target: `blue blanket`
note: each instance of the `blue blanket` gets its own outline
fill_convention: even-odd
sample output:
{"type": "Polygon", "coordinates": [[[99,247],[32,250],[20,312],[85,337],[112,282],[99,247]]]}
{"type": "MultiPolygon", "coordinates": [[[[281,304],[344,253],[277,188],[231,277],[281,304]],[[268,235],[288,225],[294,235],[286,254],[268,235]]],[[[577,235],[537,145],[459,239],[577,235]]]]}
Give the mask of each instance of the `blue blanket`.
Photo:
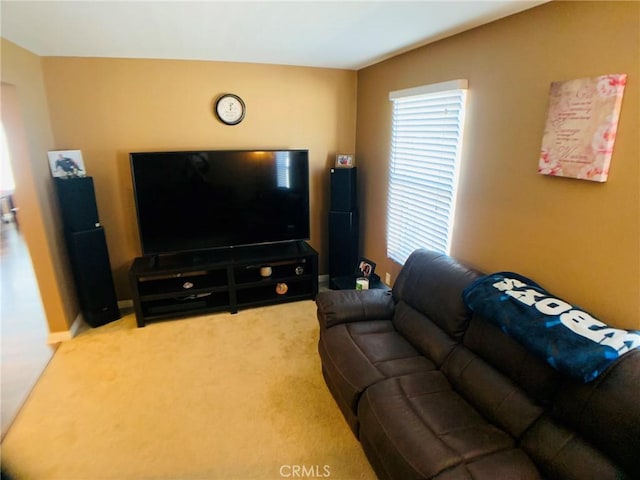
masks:
{"type": "Polygon", "coordinates": [[[478,279],[463,291],[463,298],[469,308],[516,340],[558,370],[586,383],[594,379],[619,357],[632,349],[640,348],[640,331],[630,331],[613,328],[601,322],[583,310],[555,297],[530,279],[511,272],[499,272],[478,279]]]}

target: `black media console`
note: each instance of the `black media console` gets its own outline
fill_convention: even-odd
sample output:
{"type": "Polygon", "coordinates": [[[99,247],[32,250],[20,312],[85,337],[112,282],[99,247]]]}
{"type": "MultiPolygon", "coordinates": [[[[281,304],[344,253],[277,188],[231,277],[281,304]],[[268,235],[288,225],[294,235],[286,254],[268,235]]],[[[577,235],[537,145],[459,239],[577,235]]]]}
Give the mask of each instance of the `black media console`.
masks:
{"type": "Polygon", "coordinates": [[[222,311],[236,312],[240,309],[315,298],[318,291],[318,253],[305,242],[240,247],[202,252],[135,258],[129,272],[133,299],[138,327],[143,327],[149,321],[222,311]],[[271,267],[271,275],[266,277],[261,276],[261,267],[271,267]]]}

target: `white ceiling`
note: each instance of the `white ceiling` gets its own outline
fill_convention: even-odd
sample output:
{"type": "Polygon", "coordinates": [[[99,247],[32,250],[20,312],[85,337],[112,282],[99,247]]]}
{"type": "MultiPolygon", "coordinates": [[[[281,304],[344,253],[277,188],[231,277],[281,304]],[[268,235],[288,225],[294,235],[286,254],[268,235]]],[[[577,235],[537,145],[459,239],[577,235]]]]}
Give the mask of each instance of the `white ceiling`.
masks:
{"type": "Polygon", "coordinates": [[[524,10],[548,1],[490,1],[486,0],[466,1],[447,0],[435,1],[362,0],[358,1],[315,1],[311,0],[281,1],[57,1],[1,0],[1,36],[40,56],[66,56],[183,59],[277,64],[352,69],[358,69],[405,51],[524,10]]]}

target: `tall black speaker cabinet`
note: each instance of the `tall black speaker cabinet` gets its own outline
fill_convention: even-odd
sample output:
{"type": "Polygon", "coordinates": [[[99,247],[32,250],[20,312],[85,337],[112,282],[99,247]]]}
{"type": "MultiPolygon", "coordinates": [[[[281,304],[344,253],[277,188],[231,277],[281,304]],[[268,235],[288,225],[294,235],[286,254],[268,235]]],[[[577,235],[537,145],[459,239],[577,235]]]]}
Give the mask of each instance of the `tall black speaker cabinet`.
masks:
{"type": "Polygon", "coordinates": [[[355,168],[334,168],[330,170],[331,179],[330,184],[330,196],[331,200],[330,211],[343,212],[353,212],[358,210],[357,201],[357,188],[356,184],[357,176],[357,169],[355,168]]]}
{"type": "Polygon", "coordinates": [[[331,168],[330,173],[330,190],[331,208],[329,214],[329,279],[331,284],[333,278],[352,274],[355,270],[359,256],[359,219],[357,201],[356,179],[357,169],[353,168],[331,168]]]}
{"type": "Polygon", "coordinates": [[[55,186],[62,219],[66,244],[80,306],[86,323],[93,327],[100,326],[120,318],[109,258],[104,230],[99,221],[92,177],[78,177],[76,178],[55,178],[55,186]]]}

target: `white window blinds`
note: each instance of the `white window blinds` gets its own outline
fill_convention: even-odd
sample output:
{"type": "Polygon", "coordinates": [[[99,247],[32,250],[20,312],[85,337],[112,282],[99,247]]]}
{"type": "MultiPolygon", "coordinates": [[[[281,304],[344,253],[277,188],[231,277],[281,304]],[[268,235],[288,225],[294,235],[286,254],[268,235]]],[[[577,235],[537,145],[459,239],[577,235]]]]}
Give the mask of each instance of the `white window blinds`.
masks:
{"type": "Polygon", "coordinates": [[[393,92],[389,96],[393,103],[392,136],[387,224],[387,251],[388,257],[402,264],[414,249],[423,247],[448,254],[452,229],[464,117],[464,110],[467,86],[466,79],[432,85],[393,92]]]}

